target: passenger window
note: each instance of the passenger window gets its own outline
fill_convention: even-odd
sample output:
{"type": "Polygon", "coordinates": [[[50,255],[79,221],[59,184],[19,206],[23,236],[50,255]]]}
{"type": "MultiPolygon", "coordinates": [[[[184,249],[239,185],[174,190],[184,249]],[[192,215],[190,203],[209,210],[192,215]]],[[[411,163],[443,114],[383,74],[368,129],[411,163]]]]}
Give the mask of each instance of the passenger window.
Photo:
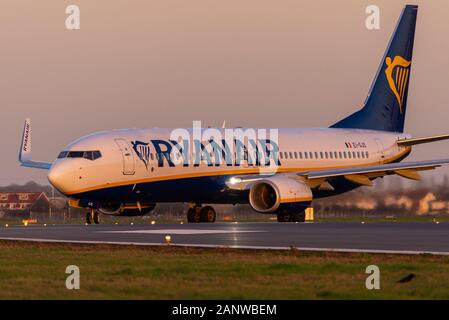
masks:
{"type": "Polygon", "coordinates": [[[303,152],[299,152],[299,156],[301,160],[303,158],[302,153],[303,152]]]}
{"type": "Polygon", "coordinates": [[[320,152],[320,158],[323,159],[324,157],[323,156],[323,152],[320,152]]]}
{"type": "Polygon", "coordinates": [[[325,152],[325,158],[328,159],[328,152],[325,152]]]}
{"type": "Polygon", "coordinates": [[[332,160],[333,157],[333,153],[331,152],[329,152],[329,155],[332,160]]]}
{"type": "Polygon", "coordinates": [[[289,155],[290,159],[294,159],[293,158],[292,152],[289,152],[289,155]]]}
{"type": "Polygon", "coordinates": [[[296,151],[295,150],[294,155],[295,159],[299,158],[298,157],[298,155],[296,151]]]}
{"type": "Polygon", "coordinates": [[[339,152],[339,158],[342,159],[343,157],[342,156],[342,152],[339,152]]]}
{"type": "Polygon", "coordinates": [[[315,159],[318,159],[318,152],[315,152],[315,159]]]}
{"type": "Polygon", "coordinates": [[[308,159],[308,153],[306,152],[304,152],[304,155],[305,159],[308,159]]]}
{"type": "Polygon", "coordinates": [[[347,158],[347,154],[345,150],[343,153],[345,160],[347,158]]]}
{"type": "Polygon", "coordinates": [[[353,158],[355,159],[356,158],[356,154],[354,150],[352,153],[353,158]]]}
{"type": "Polygon", "coordinates": [[[369,154],[367,150],[365,153],[366,158],[369,158],[369,154]]]}
{"type": "Polygon", "coordinates": [[[361,152],[357,151],[357,158],[360,158],[360,153],[361,152]]]}
{"type": "Polygon", "coordinates": [[[280,152],[279,151],[280,159],[283,159],[283,154],[284,153],[280,152]]]}

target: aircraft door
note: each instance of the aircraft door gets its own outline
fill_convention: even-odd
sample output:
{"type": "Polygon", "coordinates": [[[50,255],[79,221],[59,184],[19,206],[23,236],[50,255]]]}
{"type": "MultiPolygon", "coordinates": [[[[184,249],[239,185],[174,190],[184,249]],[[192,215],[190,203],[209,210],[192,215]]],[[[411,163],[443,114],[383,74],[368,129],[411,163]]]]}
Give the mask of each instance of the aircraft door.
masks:
{"type": "Polygon", "coordinates": [[[123,174],[126,175],[134,175],[135,171],[135,164],[134,155],[129,145],[125,140],[120,138],[121,139],[115,139],[115,141],[119,148],[122,154],[123,162],[123,174]]]}
{"type": "Polygon", "coordinates": [[[376,137],[375,142],[376,142],[379,154],[379,162],[381,165],[384,161],[385,156],[384,154],[384,150],[382,142],[381,142],[379,138],[378,140],[376,137]]]}

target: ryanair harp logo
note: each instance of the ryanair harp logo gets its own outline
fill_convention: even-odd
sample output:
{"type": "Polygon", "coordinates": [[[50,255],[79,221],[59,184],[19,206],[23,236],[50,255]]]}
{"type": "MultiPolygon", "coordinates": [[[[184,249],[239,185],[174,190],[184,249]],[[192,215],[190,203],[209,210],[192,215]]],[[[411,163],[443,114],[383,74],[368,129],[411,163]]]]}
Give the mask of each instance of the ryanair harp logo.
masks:
{"type": "Polygon", "coordinates": [[[411,61],[407,61],[407,60],[400,56],[395,56],[393,60],[387,56],[385,62],[387,66],[385,70],[386,77],[390,88],[397,100],[399,105],[400,113],[403,113],[402,106],[405,93],[405,88],[407,87],[407,83],[409,76],[411,61]]]}
{"type": "Polygon", "coordinates": [[[139,158],[145,165],[145,166],[148,170],[148,166],[150,157],[150,150],[149,143],[147,143],[139,141],[131,141],[131,142],[133,149],[139,158]]]}

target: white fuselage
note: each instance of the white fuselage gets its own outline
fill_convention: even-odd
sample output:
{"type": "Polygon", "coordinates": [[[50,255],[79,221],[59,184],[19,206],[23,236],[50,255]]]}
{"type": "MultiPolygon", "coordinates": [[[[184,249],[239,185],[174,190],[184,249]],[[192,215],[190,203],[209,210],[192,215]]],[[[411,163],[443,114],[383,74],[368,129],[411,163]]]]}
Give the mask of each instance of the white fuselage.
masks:
{"type": "MultiPolygon", "coordinates": [[[[125,129],[97,133],[80,138],[64,148],[64,152],[87,152],[99,151],[102,155],[93,160],[80,157],[80,153],[73,157],[62,157],[53,163],[48,176],[50,182],[60,191],[69,196],[76,197],[93,191],[109,189],[122,186],[130,186],[134,188],[141,184],[164,181],[172,181],[174,194],[172,199],[176,200],[176,181],[183,179],[224,176],[259,173],[262,166],[244,161],[239,165],[226,163],[222,160],[220,164],[211,165],[204,162],[194,165],[194,155],[187,165],[180,160],[171,167],[165,158],[161,159],[151,142],[157,140],[169,143],[172,129],[125,129]],[[141,149],[138,154],[133,146],[136,141],[148,145],[148,149],[141,149]]],[[[276,172],[293,172],[358,166],[387,163],[401,160],[409,153],[411,148],[398,146],[395,141],[411,137],[407,134],[368,130],[350,129],[278,129],[279,165],[275,168],[276,172]]]]}

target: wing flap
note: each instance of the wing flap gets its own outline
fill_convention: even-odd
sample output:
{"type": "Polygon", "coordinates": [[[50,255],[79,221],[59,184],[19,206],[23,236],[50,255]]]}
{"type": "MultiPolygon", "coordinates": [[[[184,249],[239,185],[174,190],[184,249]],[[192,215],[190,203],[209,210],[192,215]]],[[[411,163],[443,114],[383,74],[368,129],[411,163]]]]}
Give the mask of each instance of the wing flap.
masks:
{"type": "Polygon", "coordinates": [[[394,173],[405,178],[407,178],[413,180],[421,180],[421,176],[416,170],[410,169],[401,169],[399,170],[395,170],[394,173]]]}
{"type": "Polygon", "coordinates": [[[352,175],[344,175],[345,179],[346,179],[349,181],[356,183],[360,185],[368,186],[372,186],[373,184],[371,180],[366,176],[364,175],[354,174],[352,175]]]}

